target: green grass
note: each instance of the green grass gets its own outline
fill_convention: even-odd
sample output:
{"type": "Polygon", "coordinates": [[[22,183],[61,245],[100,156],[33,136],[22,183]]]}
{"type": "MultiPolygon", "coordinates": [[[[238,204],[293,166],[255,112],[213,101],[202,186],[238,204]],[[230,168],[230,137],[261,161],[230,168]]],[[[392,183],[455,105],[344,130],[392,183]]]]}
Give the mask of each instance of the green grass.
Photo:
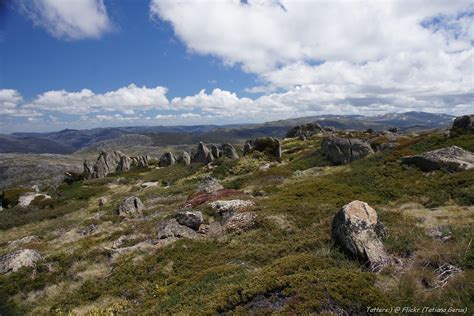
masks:
{"type": "MultiPolygon", "coordinates": [[[[54,199],[54,208],[36,209],[38,216],[30,218],[16,210],[23,221],[12,226],[48,218],[45,212],[54,211],[58,217],[84,206],[92,199],[105,194],[111,199],[107,206],[90,211],[101,213],[99,218],[81,220],[68,228],[84,227],[90,224],[103,225],[105,221],[112,229],[84,237],[48,254],[35,275],[28,269],[0,276],[1,314],[29,313],[36,305],[54,311],[59,308],[64,311],[96,303],[109,298],[126,301],[126,312],[137,314],[201,313],[206,314],[263,314],[278,311],[285,313],[320,313],[343,310],[351,314],[366,314],[366,306],[448,306],[473,308],[474,278],[474,247],[468,245],[474,237],[472,225],[460,222],[451,222],[452,239],[444,243],[428,237],[417,219],[400,211],[399,204],[417,202],[428,208],[449,205],[472,206],[474,202],[474,170],[452,173],[441,170],[426,174],[413,167],[401,166],[398,159],[403,156],[453,145],[474,151],[474,137],[470,135],[445,136],[439,135],[422,135],[405,140],[394,150],[375,154],[342,167],[330,167],[320,150],[321,138],[282,141],[284,163],[264,169],[259,168],[269,161],[261,156],[251,156],[238,160],[220,159],[212,171],[201,165],[176,165],[166,168],[134,171],[60,187],[56,192],[50,192],[54,199]],[[254,198],[256,205],[252,210],[258,214],[257,224],[251,231],[215,239],[195,240],[182,240],[153,252],[126,254],[112,261],[103,247],[125,234],[146,234],[130,242],[126,246],[154,237],[157,222],[173,213],[194,189],[204,174],[210,173],[228,188],[264,191],[265,196],[254,198]],[[383,239],[388,253],[404,261],[406,271],[397,272],[397,266],[384,270],[379,274],[367,272],[333,243],[330,231],[332,218],[340,207],[356,199],[363,200],[375,208],[388,233],[383,239]],[[110,268],[110,273],[80,283],[77,288],[52,298],[47,305],[42,306],[41,297],[31,306],[17,298],[60,282],[77,282],[77,271],[73,267],[76,262],[84,263],[84,270],[90,265],[103,264],[110,268]],[[116,207],[123,197],[130,194],[138,195],[145,202],[162,197],[162,203],[145,213],[151,217],[144,221],[123,222],[116,214],[116,207]],[[443,261],[462,267],[462,276],[454,277],[445,288],[432,291],[423,288],[421,279],[434,275],[434,267],[443,261]],[[169,188],[140,189],[137,184],[145,181],[157,181],[170,184],[169,188]],[[114,192],[105,186],[111,182],[130,186],[131,192],[114,192]],[[287,220],[289,228],[274,220],[274,217],[287,220]]],[[[15,213],[0,213],[0,224],[4,225],[15,213]]],[[[210,221],[213,213],[204,205],[199,207],[210,221]]]]}

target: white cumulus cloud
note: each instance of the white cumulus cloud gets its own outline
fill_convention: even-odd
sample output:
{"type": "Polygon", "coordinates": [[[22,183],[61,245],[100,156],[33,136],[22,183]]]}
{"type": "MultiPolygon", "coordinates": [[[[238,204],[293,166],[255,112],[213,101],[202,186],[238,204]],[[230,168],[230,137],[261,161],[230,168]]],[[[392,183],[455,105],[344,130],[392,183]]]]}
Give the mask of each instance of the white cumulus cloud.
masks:
{"type": "Polygon", "coordinates": [[[77,40],[87,38],[100,38],[102,34],[106,33],[112,29],[112,24],[108,16],[103,0],[20,0],[19,4],[25,15],[31,19],[34,24],[44,28],[56,38],[63,38],[71,40],[77,40]]]}

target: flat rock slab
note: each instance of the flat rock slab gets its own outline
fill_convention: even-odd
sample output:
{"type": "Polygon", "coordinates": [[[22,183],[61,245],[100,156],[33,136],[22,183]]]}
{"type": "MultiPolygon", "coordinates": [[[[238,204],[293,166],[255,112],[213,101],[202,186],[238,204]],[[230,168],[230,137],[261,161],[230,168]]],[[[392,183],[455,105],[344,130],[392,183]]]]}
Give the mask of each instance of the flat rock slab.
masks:
{"type": "Polygon", "coordinates": [[[454,172],[466,170],[474,168],[474,154],[459,147],[455,146],[444,148],[424,153],[419,155],[403,157],[401,159],[401,164],[414,165],[424,171],[432,171],[442,169],[446,169],[449,171],[454,172]]]}

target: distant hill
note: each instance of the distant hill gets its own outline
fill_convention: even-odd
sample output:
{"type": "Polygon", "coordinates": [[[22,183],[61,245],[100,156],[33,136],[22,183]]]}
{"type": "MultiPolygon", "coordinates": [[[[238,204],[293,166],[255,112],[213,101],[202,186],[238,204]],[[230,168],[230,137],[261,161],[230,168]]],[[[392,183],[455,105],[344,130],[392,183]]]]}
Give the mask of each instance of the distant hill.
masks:
{"type": "Polygon", "coordinates": [[[8,135],[0,135],[0,153],[49,153],[68,154],[85,148],[96,149],[137,145],[144,146],[165,146],[189,144],[194,144],[201,140],[205,142],[242,142],[247,139],[262,136],[284,137],[288,129],[296,125],[317,122],[324,127],[330,126],[345,130],[361,130],[369,128],[376,130],[382,130],[392,127],[396,127],[402,130],[419,130],[445,127],[451,125],[454,117],[450,115],[421,112],[407,112],[405,113],[391,113],[373,116],[351,115],[326,115],[294,118],[258,124],[237,124],[224,126],[210,125],[180,126],[142,126],[99,128],[83,130],[66,129],[58,132],[40,133],[15,133],[8,135]]]}

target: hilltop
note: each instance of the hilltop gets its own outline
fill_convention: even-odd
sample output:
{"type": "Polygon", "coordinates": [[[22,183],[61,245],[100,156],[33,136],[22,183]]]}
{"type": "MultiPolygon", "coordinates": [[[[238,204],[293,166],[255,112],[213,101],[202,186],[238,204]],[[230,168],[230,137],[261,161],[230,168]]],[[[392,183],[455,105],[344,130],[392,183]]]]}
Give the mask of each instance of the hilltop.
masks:
{"type": "MultiPolygon", "coordinates": [[[[181,149],[171,149],[158,159],[117,151],[91,155],[89,167],[93,173],[77,174],[77,179],[51,187],[10,187],[4,190],[3,201],[10,206],[0,212],[0,254],[4,260],[17,254],[27,257],[34,264],[11,271],[5,266],[0,278],[0,313],[36,314],[71,311],[78,314],[95,313],[116,313],[256,314],[277,312],[298,313],[369,314],[367,307],[414,306],[446,306],[473,309],[474,257],[472,242],[474,235],[474,171],[472,157],[474,142],[472,127],[413,132],[361,130],[355,131],[336,130],[315,124],[294,129],[295,137],[279,139],[267,137],[232,143],[236,156],[226,145],[192,144],[188,161],[181,149]],[[365,253],[351,252],[335,234],[336,214],[357,215],[357,207],[365,207],[370,225],[359,228],[370,233],[362,243],[365,253]],[[18,205],[22,196],[33,196],[29,206],[18,205]],[[426,159],[439,159],[426,169],[426,159]]],[[[383,117],[391,122],[385,126],[393,127],[393,117],[383,117]]]]}

